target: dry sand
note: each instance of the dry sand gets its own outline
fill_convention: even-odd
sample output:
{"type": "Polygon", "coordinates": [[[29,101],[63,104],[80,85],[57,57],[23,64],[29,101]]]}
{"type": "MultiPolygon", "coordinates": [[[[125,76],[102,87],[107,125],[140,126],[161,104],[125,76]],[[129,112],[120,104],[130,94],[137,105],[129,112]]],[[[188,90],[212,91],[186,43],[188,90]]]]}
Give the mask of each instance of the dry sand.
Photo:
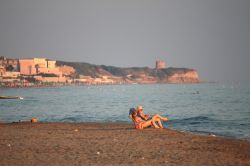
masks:
{"type": "Polygon", "coordinates": [[[228,165],[232,166],[243,165],[250,165],[250,142],[233,139],[228,139],[219,137],[195,135],[190,133],[185,133],[167,129],[155,129],[135,130],[131,124],[111,123],[26,123],[19,123],[3,124],[0,124],[0,165],[18,165],[96,165],[172,165],[176,166],[183,165],[198,166],[202,165],[209,166],[221,166],[228,165]]]}

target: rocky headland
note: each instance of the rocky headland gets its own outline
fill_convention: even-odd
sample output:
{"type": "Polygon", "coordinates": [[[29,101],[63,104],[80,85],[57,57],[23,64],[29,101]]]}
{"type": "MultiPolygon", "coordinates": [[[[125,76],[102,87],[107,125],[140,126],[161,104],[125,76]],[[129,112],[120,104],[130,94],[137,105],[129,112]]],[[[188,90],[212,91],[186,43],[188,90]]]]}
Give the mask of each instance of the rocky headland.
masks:
{"type": "Polygon", "coordinates": [[[201,83],[197,70],[193,69],[185,68],[177,68],[171,67],[160,69],[145,67],[131,67],[125,68],[110,66],[100,65],[88,64],[90,63],[69,62],[57,61],[57,66],[69,66],[75,69],[74,77],[78,78],[82,78],[87,76],[93,78],[103,78],[103,77],[111,79],[115,82],[128,83],[140,83],[144,84],[165,83],[201,83]]]}

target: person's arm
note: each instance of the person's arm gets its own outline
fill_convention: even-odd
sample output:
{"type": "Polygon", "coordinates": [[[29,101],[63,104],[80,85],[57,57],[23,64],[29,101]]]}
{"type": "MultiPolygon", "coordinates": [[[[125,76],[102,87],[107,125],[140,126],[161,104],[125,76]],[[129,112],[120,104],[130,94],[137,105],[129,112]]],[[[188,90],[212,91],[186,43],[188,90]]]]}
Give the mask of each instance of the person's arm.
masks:
{"type": "Polygon", "coordinates": [[[148,115],[141,113],[140,115],[144,120],[148,120],[150,117],[150,115],[148,115]]]}
{"type": "Polygon", "coordinates": [[[151,116],[146,114],[145,117],[146,119],[147,117],[147,120],[151,118],[151,116]]]}
{"type": "Polygon", "coordinates": [[[135,118],[135,122],[145,121],[143,119],[137,116],[135,118]]]}

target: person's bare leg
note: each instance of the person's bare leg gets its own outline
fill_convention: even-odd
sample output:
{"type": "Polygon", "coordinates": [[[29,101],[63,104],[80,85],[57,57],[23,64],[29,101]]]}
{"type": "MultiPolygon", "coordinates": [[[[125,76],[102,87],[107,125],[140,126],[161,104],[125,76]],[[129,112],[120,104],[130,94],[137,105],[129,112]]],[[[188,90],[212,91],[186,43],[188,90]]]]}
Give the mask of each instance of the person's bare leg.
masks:
{"type": "Polygon", "coordinates": [[[143,128],[153,125],[154,128],[161,128],[153,121],[155,120],[147,120],[149,121],[145,121],[142,125],[143,128]]]}
{"type": "Polygon", "coordinates": [[[161,128],[154,122],[156,121],[152,120],[152,123],[155,128],[161,128]]]}
{"type": "Polygon", "coordinates": [[[168,118],[160,116],[161,115],[157,114],[152,117],[158,118],[157,117],[164,121],[167,121],[168,119],[168,118]]]}
{"type": "Polygon", "coordinates": [[[164,128],[161,122],[161,120],[157,121],[157,122],[160,127],[160,128],[164,128]]]}
{"type": "Polygon", "coordinates": [[[157,117],[155,117],[155,122],[157,122],[157,123],[160,128],[164,128],[161,121],[160,117],[155,116],[157,117]]]}
{"type": "Polygon", "coordinates": [[[154,118],[153,116],[151,120],[153,125],[155,128],[161,128],[155,123],[159,120],[156,120],[160,118],[154,116],[154,118]]]}

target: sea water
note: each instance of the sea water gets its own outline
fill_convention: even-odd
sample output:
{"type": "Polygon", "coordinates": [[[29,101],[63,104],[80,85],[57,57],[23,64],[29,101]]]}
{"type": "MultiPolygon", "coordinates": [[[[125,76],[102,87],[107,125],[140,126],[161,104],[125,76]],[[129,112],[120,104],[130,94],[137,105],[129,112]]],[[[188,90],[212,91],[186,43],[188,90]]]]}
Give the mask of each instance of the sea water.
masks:
{"type": "Polygon", "coordinates": [[[144,112],[152,115],[157,113],[170,119],[170,120],[164,123],[165,127],[182,131],[187,131],[206,134],[211,134],[242,139],[250,139],[250,86],[211,84],[156,84],[152,85],[116,85],[94,86],[74,86],[56,87],[34,88],[0,89],[0,96],[23,96],[24,100],[0,100],[0,122],[13,122],[21,120],[28,120],[35,116],[42,122],[131,122],[128,116],[129,108],[141,105],[144,107],[144,112]]]}

